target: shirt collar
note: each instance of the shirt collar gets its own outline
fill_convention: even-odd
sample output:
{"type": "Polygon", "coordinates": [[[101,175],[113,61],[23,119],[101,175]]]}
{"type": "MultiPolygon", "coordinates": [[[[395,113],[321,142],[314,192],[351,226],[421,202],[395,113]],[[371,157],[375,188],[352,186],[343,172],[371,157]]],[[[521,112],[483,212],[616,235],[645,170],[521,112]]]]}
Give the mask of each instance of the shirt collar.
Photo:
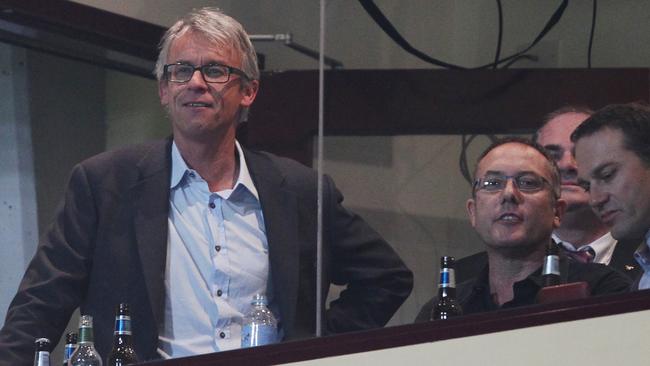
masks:
{"type": "MultiPolygon", "coordinates": [[[[235,191],[240,186],[245,187],[255,198],[259,200],[259,196],[247,166],[243,151],[238,141],[235,141],[237,156],[239,163],[239,174],[232,190],[235,191]]],[[[186,175],[193,171],[187,165],[180,153],[174,140],[172,147],[171,155],[172,165],[170,185],[170,189],[173,189],[179,185],[185,176],[186,175]]]]}
{"type": "Polygon", "coordinates": [[[570,251],[576,251],[586,247],[590,247],[594,250],[595,256],[592,262],[608,264],[611,259],[617,242],[613,237],[609,231],[607,233],[594,241],[588,244],[576,248],[573,243],[561,240],[554,232],[552,235],[552,239],[561,245],[566,249],[570,251]]]}
{"type": "Polygon", "coordinates": [[[171,157],[172,165],[170,185],[170,189],[173,189],[180,184],[186,173],[190,170],[181,155],[174,140],[172,146],[171,157]]]}

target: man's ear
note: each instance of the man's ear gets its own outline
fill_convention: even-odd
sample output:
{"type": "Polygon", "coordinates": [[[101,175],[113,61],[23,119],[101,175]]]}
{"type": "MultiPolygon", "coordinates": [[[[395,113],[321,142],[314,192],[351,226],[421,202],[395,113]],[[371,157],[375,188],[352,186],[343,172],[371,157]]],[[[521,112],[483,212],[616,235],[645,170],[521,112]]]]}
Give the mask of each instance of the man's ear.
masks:
{"type": "Polygon", "coordinates": [[[476,204],[474,198],[469,198],[466,203],[466,207],[468,214],[472,227],[476,228],[475,222],[475,218],[476,204]]]}
{"type": "Polygon", "coordinates": [[[241,107],[250,107],[255,99],[259,88],[259,80],[253,80],[242,83],[241,90],[243,97],[240,103],[241,107]]]}
{"type": "Polygon", "coordinates": [[[560,225],[563,217],[566,210],[567,204],[562,198],[556,200],[554,209],[554,213],[553,226],[556,230],[560,225]]]}

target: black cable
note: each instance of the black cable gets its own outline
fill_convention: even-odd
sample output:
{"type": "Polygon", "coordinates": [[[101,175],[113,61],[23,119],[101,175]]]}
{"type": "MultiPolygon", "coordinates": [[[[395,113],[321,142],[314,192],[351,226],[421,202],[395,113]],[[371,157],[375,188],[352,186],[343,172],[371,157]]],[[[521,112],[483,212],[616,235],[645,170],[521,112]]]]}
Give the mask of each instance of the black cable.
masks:
{"type": "Polygon", "coordinates": [[[499,59],[501,51],[503,32],[503,16],[501,0],[496,0],[498,12],[498,30],[497,45],[494,62],[493,68],[497,70],[497,66],[499,63],[499,59]]]}
{"type": "Polygon", "coordinates": [[[362,6],[375,22],[383,29],[386,34],[405,50],[409,53],[427,62],[435,65],[452,69],[467,69],[464,67],[441,61],[431,57],[416,49],[406,41],[394,27],[372,0],[358,0],[362,6]]]}
{"type": "Polygon", "coordinates": [[[535,62],[539,61],[539,57],[535,55],[529,54],[522,54],[524,55],[520,55],[515,58],[514,58],[507,63],[502,66],[503,70],[508,68],[513,64],[523,59],[526,59],[535,62]]]}
{"type": "MultiPolygon", "coordinates": [[[[448,63],[431,57],[416,49],[403,38],[372,0],[359,0],[360,4],[378,25],[383,29],[386,34],[405,50],[409,53],[425,61],[435,65],[452,69],[468,69],[466,67],[448,63]]],[[[547,22],[542,30],[529,46],[524,50],[494,62],[474,68],[481,69],[492,67],[507,62],[520,56],[526,53],[540,41],[557,23],[561,18],[568,4],[568,0],[562,0],[562,2],[555,11],[547,22]]]]}
{"type": "Polygon", "coordinates": [[[597,11],[597,0],[593,0],[593,4],[592,21],[589,39],[588,50],[588,55],[587,59],[588,69],[592,68],[591,64],[592,52],[593,41],[595,30],[596,19],[597,11]]]}
{"type": "MultiPolygon", "coordinates": [[[[502,63],[509,61],[522,55],[526,53],[544,38],[549,31],[558,23],[565,11],[568,5],[568,0],[562,0],[562,2],[555,11],[547,22],[545,26],[542,30],[529,46],[525,49],[521,51],[502,59],[497,62],[502,63]]],[[[491,67],[494,64],[492,63],[477,67],[476,69],[483,69],[491,67]]]]}

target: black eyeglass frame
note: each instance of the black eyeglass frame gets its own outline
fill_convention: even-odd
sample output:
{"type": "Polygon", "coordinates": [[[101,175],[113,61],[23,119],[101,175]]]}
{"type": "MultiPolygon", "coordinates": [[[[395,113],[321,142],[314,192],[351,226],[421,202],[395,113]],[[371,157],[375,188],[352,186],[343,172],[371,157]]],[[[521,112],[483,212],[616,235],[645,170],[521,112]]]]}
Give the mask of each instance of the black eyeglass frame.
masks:
{"type": "Polygon", "coordinates": [[[176,62],[178,63],[167,64],[163,66],[163,74],[166,80],[171,82],[180,83],[186,83],[190,81],[196,71],[199,70],[201,76],[206,83],[210,83],[223,84],[228,83],[231,79],[232,74],[238,75],[246,80],[250,80],[247,74],[242,70],[231,66],[218,63],[211,63],[203,65],[197,66],[188,63],[180,62],[176,62]],[[211,81],[207,80],[204,71],[205,68],[214,66],[224,67],[227,71],[227,77],[225,81],[211,81]],[[172,80],[170,77],[169,66],[188,66],[193,68],[191,75],[190,73],[188,79],[183,81],[179,80],[172,80]]]}

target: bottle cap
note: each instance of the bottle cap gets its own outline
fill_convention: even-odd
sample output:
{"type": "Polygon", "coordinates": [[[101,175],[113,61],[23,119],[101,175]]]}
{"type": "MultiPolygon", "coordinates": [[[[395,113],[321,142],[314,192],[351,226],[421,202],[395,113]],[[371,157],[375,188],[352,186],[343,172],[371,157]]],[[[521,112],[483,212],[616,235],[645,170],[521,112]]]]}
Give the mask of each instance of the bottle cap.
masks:
{"type": "Polygon", "coordinates": [[[48,350],[49,352],[49,347],[51,343],[49,339],[47,338],[39,338],[35,340],[35,345],[38,350],[48,350]]]}
{"type": "Polygon", "coordinates": [[[116,306],[116,313],[119,314],[128,314],[130,309],[128,303],[120,303],[120,304],[116,306]]]}
{"type": "Polygon", "coordinates": [[[78,336],[76,332],[70,332],[66,334],[66,344],[76,344],[78,340],[78,336]]]}
{"type": "Polygon", "coordinates": [[[253,300],[252,298],[251,304],[256,305],[268,305],[268,302],[266,296],[263,294],[257,293],[259,294],[254,295],[253,300]]]}
{"type": "Polygon", "coordinates": [[[441,256],[441,260],[440,261],[441,267],[453,267],[455,260],[456,259],[452,256],[441,256]]]}

